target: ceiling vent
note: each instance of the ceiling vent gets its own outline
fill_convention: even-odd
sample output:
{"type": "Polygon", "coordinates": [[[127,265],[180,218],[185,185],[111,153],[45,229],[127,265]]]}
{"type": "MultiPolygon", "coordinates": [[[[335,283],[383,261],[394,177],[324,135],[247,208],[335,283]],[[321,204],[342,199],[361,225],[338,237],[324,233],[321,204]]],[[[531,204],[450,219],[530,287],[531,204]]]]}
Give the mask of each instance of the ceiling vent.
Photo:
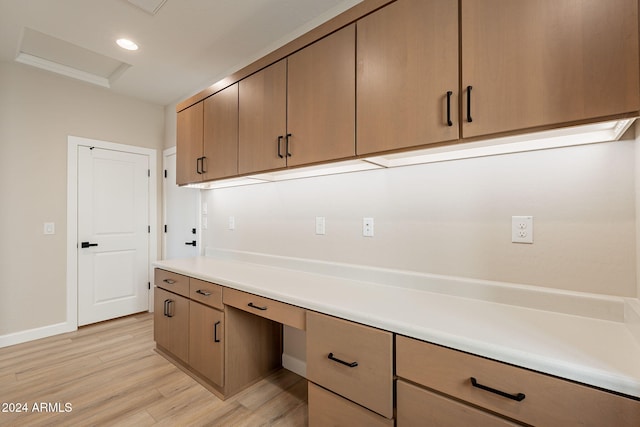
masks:
{"type": "Polygon", "coordinates": [[[167,0],[127,0],[128,2],[150,14],[151,15],[155,15],[165,3],[167,0]]]}

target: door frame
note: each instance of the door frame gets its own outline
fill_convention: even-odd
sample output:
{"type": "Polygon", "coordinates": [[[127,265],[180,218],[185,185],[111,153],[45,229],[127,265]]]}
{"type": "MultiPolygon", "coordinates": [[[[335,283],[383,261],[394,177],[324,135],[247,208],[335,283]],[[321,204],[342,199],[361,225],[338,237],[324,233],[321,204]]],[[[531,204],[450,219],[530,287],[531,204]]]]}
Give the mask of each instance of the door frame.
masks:
{"type": "MultiPolygon", "coordinates": [[[[150,281],[153,276],[152,264],[157,260],[158,248],[158,216],[157,193],[157,150],[153,149],[68,135],[67,153],[67,264],[66,275],[67,279],[66,318],[67,326],[73,330],[78,329],[78,234],[77,230],[78,224],[78,151],[80,146],[95,147],[103,149],[145,155],[149,157],[149,167],[150,171],[149,184],[149,224],[151,228],[149,235],[149,275],[150,281]]],[[[153,293],[151,290],[148,295],[149,311],[153,311],[153,293]]]]}

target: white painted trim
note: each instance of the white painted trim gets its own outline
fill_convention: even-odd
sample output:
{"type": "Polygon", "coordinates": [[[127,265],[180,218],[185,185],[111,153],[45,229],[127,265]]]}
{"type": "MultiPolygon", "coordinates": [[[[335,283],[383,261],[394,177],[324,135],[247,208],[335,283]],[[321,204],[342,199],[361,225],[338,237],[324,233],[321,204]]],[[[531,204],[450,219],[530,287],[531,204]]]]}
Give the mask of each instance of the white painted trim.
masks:
{"type": "Polygon", "coordinates": [[[301,360],[287,354],[282,354],[282,366],[287,369],[305,378],[306,378],[306,361],[301,360]]]}
{"type": "Polygon", "coordinates": [[[6,347],[38,339],[69,332],[76,330],[78,328],[66,322],[59,323],[17,332],[0,336],[0,348],[6,347]]]}
{"type": "MultiPolygon", "coordinates": [[[[157,210],[157,157],[156,150],[152,149],[78,137],[69,135],[68,140],[67,167],[67,304],[66,323],[68,330],[76,330],[78,325],[77,317],[78,313],[77,300],[78,287],[77,278],[77,246],[78,238],[77,234],[78,208],[77,188],[78,184],[78,147],[83,146],[88,146],[149,156],[150,179],[149,184],[149,223],[152,228],[149,238],[149,280],[152,281],[153,273],[152,263],[157,260],[158,244],[158,229],[154,230],[158,225],[157,210]]],[[[152,309],[154,303],[149,292],[149,308],[152,309]]]]}

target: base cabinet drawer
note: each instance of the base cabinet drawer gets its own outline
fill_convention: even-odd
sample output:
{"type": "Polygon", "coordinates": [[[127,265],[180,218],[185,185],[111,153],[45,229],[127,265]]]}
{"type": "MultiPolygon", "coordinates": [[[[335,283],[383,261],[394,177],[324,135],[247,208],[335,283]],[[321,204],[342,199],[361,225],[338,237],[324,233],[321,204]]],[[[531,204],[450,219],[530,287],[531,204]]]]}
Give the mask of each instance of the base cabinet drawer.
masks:
{"type": "Polygon", "coordinates": [[[532,371],[402,336],[396,336],[396,373],[399,378],[405,379],[520,422],[537,426],[593,426],[640,427],[640,401],[532,371]]]}
{"type": "Polygon", "coordinates": [[[189,298],[190,281],[189,283],[190,277],[157,268],[154,271],[154,284],[158,287],[189,298]]]}
{"type": "Polygon", "coordinates": [[[308,409],[309,427],[324,427],[328,426],[343,427],[394,427],[394,420],[388,419],[316,385],[310,382],[308,384],[308,409]]]}
{"type": "Polygon", "coordinates": [[[252,314],[272,320],[301,330],[305,330],[305,309],[285,303],[230,288],[224,288],[223,295],[223,301],[225,305],[229,305],[248,312],[252,314]]]}
{"type": "Polygon", "coordinates": [[[189,285],[190,283],[190,291],[189,296],[191,300],[198,301],[206,305],[222,310],[224,309],[222,294],[223,290],[222,286],[212,283],[203,281],[198,279],[190,278],[189,285]]]}
{"type": "Polygon", "coordinates": [[[352,322],[313,312],[307,312],[307,379],[387,418],[393,418],[393,340],[391,333],[352,322]]]}
{"type": "Polygon", "coordinates": [[[508,421],[465,404],[448,398],[400,380],[397,380],[397,427],[420,427],[424,426],[443,427],[498,427],[502,426],[507,427],[520,425],[508,421]]]}

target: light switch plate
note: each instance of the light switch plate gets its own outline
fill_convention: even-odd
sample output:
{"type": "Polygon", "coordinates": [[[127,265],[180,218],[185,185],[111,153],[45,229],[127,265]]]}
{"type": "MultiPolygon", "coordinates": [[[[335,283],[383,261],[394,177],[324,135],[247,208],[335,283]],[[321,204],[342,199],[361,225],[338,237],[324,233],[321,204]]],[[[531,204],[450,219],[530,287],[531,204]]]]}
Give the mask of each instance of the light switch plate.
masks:
{"type": "Polygon", "coordinates": [[[318,235],[325,235],[326,233],[326,224],[325,217],[320,217],[320,216],[315,218],[315,234],[318,235]]]}
{"type": "Polygon", "coordinates": [[[51,235],[55,234],[55,223],[51,222],[46,222],[43,227],[43,231],[45,235],[51,235]]]}

